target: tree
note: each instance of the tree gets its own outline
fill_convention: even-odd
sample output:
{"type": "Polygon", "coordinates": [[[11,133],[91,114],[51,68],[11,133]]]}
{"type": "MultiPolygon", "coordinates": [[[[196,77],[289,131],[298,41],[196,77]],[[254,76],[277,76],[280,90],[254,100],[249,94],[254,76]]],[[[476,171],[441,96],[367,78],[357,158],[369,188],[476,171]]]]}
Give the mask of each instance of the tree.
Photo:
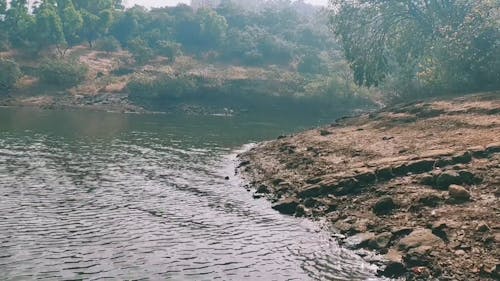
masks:
{"type": "Polygon", "coordinates": [[[22,73],[20,69],[18,64],[14,61],[12,60],[0,59],[0,93],[5,93],[9,91],[17,82],[21,77],[22,73]]]}
{"type": "Polygon", "coordinates": [[[154,55],[153,51],[143,39],[139,38],[134,38],[128,42],[128,48],[132,54],[136,62],[137,63],[141,65],[146,63],[152,59],[154,55]]]}
{"type": "Polygon", "coordinates": [[[58,5],[60,15],[62,22],[65,39],[69,46],[72,46],[80,42],[80,36],[79,36],[82,31],[83,25],[83,19],[81,13],[77,11],[72,1],[64,0],[63,1],[59,0],[58,5]]]}
{"type": "Polygon", "coordinates": [[[498,65],[488,69],[482,66],[500,53],[498,38],[500,29],[499,22],[493,18],[498,16],[498,6],[492,0],[459,0],[455,1],[441,0],[354,0],[348,1],[332,0],[335,13],[332,18],[333,27],[342,44],[345,55],[353,70],[356,83],[360,85],[377,86],[389,75],[399,75],[408,81],[417,79],[425,84],[445,84],[450,85],[458,83],[456,88],[478,86],[478,77],[489,77],[487,84],[492,84],[498,77],[495,73],[499,72],[498,65]],[[464,80],[459,77],[469,77],[464,80]]]}
{"type": "Polygon", "coordinates": [[[36,31],[35,35],[37,42],[39,48],[47,47],[49,46],[56,45],[58,46],[66,44],[63,27],[62,21],[57,12],[57,9],[55,5],[52,1],[44,0],[40,6],[36,11],[36,23],[35,27],[36,31]]]}
{"type": "Polygon", "coordinates": [[[219,15],[214,11],[210,9],[199,9],[197,13],[197,17],[199,18],[200,26],[200,32],[199,39],[201,40],[201,44],[207,48],[213,48],[218,46],[222,43],[226,36],[228,25],[225,18],[219,15]]]}
{"type": "Polygon", "coordinates": [[[33,27],[35,24],[34,18],[29,15],[28,6],[27,0],[10,0],[10,8],[6,11],[5,18],[5,26],[6,30],[8,30],[10,42],[17,46],[25,46],[30,45],[30,37],[33,33],[33,27]]]}

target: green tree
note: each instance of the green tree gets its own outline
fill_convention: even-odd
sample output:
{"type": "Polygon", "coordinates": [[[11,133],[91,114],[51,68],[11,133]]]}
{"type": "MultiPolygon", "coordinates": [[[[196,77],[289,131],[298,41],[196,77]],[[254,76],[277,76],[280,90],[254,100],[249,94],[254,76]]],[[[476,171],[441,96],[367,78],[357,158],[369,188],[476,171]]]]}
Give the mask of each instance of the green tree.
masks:
{"type": "Polygon", "coordinates": [[[52,1],[44,0],[36,12],[35,37],[39,48],[42,48],[54,45],[60,46],[66,44],[63,27],[62,21],[57,12],[57,9],[55,5],[52,1]]]}
{"type": "Polygon", "coordinates": [[[81,13],[77,11],[72,1],[68,0],[62,0],[64,1],[59,0],[58,5],[60,16],[62,21],[65,39],[69,46],[72,46],[80,42],[80,36],[79,36],[82,31],[83,25],[83,19],[81,13]]]}
{"type": "Polygon", "coordinates": [[[29,15],[28,6],[27,0],[10,0],[10,8],[6,11],[5,18],[5,27],[9,34],[9,38],[10,42],[19,47],[24,46],[29,46],[31,42],[30,38],[34,33],[33,28],[35,24],[35,21],[33,17],[29,15]]]}
{"type": "Polygon", "coordinates": [[[219,15],[214,11],[210,9],[200,9],[197,13],[197,17],[199,18],[200,30],[199,38],[203,46],[210,48],[216,47],[220,45],[226,37],[228,26],[226,19],[222,16],[219,15]]]}
{"type": "Polygon", "coordinates": [[[18,64],[14,60],[0,59],[0,93],[7,93],[17,82],[21,78],[22,74],[18,64]]]}
{"type": "Polygon", "coordinates": [[[145,40],[144,40],[140,38],[134,38],[128,42],[128,48],[132,54],[136,62],[137,63],[141,65],[146,63],[151,60],[154,56],[154,52],[148,45],[145,40]]]}
{"type": "Polygon", "coordinates": [[[498,64],[492,66],[491,61],[498,61],[500,30],[498,18],[498,2],[494,0],[459,0],[455,1],[435,0],[354,0],[350,1],[332,0],[332,4],[336,7],[332,22],[336,35],[340,38],[345,54],[354,72],[354,77],[357,84],[370,86],[377,85],[390,75],[397,75],[409,82],[417,80],[426,85],[442,86],[456,84],[456,88],[475,87],[480,84],[491,85],[498,81],[498,64]],[[490,77],[479,82],[478,77],[490,77]]]}

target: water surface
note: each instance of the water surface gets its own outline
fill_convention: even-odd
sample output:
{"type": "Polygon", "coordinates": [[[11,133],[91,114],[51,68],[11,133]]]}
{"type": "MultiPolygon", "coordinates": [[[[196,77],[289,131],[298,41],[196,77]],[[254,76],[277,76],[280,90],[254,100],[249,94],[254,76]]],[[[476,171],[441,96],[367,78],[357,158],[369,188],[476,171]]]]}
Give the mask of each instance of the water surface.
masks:
{"type": "Polygon", "coordinates": [[[307,128],[328,120],[310,117],[265,115],[234,117],[200,117],[161,115],[129,115],[89,112],[66,112],[0,108],[0,280],[159,280],[365,280],[373,278],[374,269],[352,253],[341,248],[314,223],[281,215],[271,209],[266,200],[254,200],[234,175],[234,153],[244,144],[307,128]],[[232,178],[228,181],[223,178],[228,175],[232,178]]]}

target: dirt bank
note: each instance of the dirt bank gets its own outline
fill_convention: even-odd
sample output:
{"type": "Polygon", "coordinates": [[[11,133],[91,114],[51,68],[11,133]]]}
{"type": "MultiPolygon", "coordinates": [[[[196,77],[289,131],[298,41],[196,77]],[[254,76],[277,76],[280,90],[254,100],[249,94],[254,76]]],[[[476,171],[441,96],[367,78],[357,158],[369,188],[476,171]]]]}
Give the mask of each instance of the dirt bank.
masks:
{"type": "Polygon", "coordinates": [[[420,102],[388,108],[382,111],[353,118],[344,118],[328,127],[313,130],[261,144],[240,156],[242,161],[239,169],[255,189],[256,197],[264,196],[275,202],[274,209],[290,215],[326,218],[341,241],[369,259],[382,264],[381,274],[392,277],[403,276],[410,280],[499,280],[499,264],[500,222],[499,218],[500,172],[500,92],[496,92],[447,100],[420,102]],[[373,259],[373,252],[383,255],[381,260],[373,259]]]}

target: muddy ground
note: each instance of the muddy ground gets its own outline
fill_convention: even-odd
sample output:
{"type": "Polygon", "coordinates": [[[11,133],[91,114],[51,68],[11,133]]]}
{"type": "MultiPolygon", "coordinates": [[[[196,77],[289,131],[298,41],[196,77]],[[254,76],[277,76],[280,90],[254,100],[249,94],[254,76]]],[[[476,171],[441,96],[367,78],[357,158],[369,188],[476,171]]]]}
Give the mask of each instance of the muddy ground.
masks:
{"type": "Polygon", "coordinates": [[[346,246],[355,249],[368,260],[381,265],[380,274],[391,277],[402,277],[408,280],[499,280],[499,252],[500,234],[499,205],[500,185],[500,92],[465,96],[453,99],[415,102],[410,104],[394,106],[374,113],[339,120],[329,126],[263,143],[240,156],[241,162],[239,170],[248,181],[257,198],[266,197],[274,202],[273,208],[285,214],[327,219],[334,235],[346,246]]]}

